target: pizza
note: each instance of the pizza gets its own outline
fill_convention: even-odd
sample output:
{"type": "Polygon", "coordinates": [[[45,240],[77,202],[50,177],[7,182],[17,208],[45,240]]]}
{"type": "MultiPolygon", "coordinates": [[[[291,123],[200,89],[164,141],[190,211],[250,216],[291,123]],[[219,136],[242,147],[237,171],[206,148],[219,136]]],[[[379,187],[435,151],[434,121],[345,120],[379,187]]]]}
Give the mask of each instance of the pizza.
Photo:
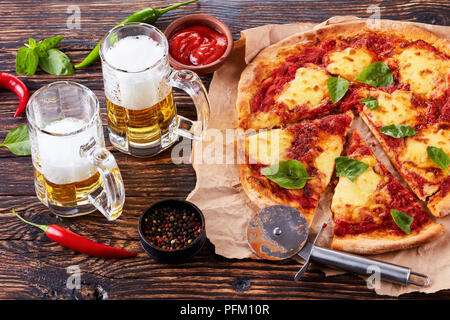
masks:
{"type": "Polygon", "coordinates": [[[240,78],[236,105],[238,116],[237,128],[247,132],[246,143],[271,139],[257,131],[266,130],[266,134],[280,135],[282,149],[267,148],[258,156],[248,148],[244,148],[247,157],[256,163],[240,165],[240,176],[243,189],[252,202],[260,207],[272,204],[287,204],[298,208],[307,218],[310,224],[321,195],[331,180],[335,166],[330,160],[333,155],[338,157],[346,146],[345,138],[351,113],[361,117],[371,131],[410,190],[406,188],[389,173],[373,155],[356,132],[353,136],[352,145],[348,155],[367,162],[369,167],[356,182],[347,181],[345,177],[341,177],[334,191],[333,206],[335,221],[333,247],[341,250],[363,253],[384,252],[413,246],[435,238],[444,232],[443,226],[433,222],[428,213],[440,218],[450,213],[450,41],[421,28],[408,24],[381,20],[379,29],[368,29],[365,21],[337,24],[294,35],[264,49],[247,65],[240,78]],[[272,166],[278,163],[288,172],[291,164],[290,159],[301,163],[308,174],[302,188],[288,189],[271,178],[272,166]],[[330,133],[323,127],[317,131],[304,129],[310,126],[318,128],[322,122],[331,120],[337,127],[336,121],[343,121],[341,133],[330,133]],[[413,220],[409,234],[404,234],[393,221],[391,209],[406,220],[413,220]],[[320,169],[315,160],[327,157],[326,165],[320,169]],[[428,207],[426,212],[419,204],[419,199],[428,207]],[[335,144],[334,151],[324,145],[335,144]],[[291,150],[302,150],[298,154],[291,150]]]}
{"type": "Polygon", "coordinates": [[[297,208],[305,217],[310,224],[321,196],[327,187],[334,171],[334,159],[343,152],[346,136],[354,117],[351,111],[343,114],[327,116],[322,119],[301,122],[287,127],[263,131],[253,135],[247,136],[241,145],[245,158],[245,163],[239,165],[241,182],[243,188],[250,199],[259,208],[276,204],[286,204],[297,208]],[[289,161],[298,161],[298,166],[303,167],[308,178],[304,182],[304,186],[289,186],[285,187],[273,181],[270,174],[264,174],[264,168],[283,163],[289,163],[289,161]]]}
{"type": "Polygon", "coordinates": [[[443,168],[433,162],[427,153],[428,147],[437,147],[447,154],[450,154],[450,102],[445,92],[438,99],[433,101],[434,106],[424,100],[420,100],[416,93],[402,89],[398,89],[392,92],[386,92],[375,89],[368,89],[363,93],[378,100],[378,108],[374,110],[364,107],[360,114],[375,136],[392,162],[414,193],[422,200],[428,200],[428,206],[432,214],[439,217],[450,213],[450,194],[449,190],[450,176],[447,168],[443,168]],[[412,135],[393,136],[392,132],[386,131],[386,128],[400,126],[414,131],[412,135]]]}
{"type": "Polygon", "coordinates": [[[331,208],[334,215],[334,236],[332,242],[333,249],[362,254],[369,254],[380,253],[413,247],[437,238],[445,233],[445,229],[443,225],[431,221],[427,213],[423,210],[418,201],[381,163],[375,156],[366,143],[355,129],[353,134],[347,154],[347,162],[343,162],[342,171],[349,170],[355,170],[355,165],[365,164],[353,181],[345,175],[340,176],[332,200],[331,208]],[[397,222],[396,218],[407,223],[397,222]],[[348,161],[353,159],[358,161],[348,161]]]}

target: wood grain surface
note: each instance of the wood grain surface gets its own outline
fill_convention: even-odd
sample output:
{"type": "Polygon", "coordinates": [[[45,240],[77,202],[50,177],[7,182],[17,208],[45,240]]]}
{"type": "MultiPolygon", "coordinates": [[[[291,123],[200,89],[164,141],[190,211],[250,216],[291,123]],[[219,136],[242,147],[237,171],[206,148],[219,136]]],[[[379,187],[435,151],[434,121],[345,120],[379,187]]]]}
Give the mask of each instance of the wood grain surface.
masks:
{"type": "MultiPolygon", "coordinates": [[[[190,299],[204,298],[237,299],[384,299],[368,289],[361,278],[351,275],[328,277],[313,270],[307,273],[304,280],[299,283],[292,280],[299,267],[295,260],[276,263],[247,260],[229,260],[214,254],[214,248],[209,242],[193,260],[179,265],[160,264],[149,258],[140,247],[137,228],[138,219],[144,209],[157,200],[168,198],[185,198],[195,186],[195,173],[190,165],[176,165],[172,163],[169,150],[151,159],[136,159],[115,151],[109,146],[117,160],[124,180],[127,197],[123,215],[116,221],[108,223],[99,213],[72,219],[61,219],[51,214],[35,197],[30,157],[14,157],[4,147],[0,149],[0,299],[98,299],[171,298],[190,299]],[[90,257],[70,251],[51,241],[39,230],[23,224],[11,214],[12,207],[34,222],[48,224],[56,223],[69,228],[73,231],[101,242],[139,252],[137,259],[111,260],[90,257]],[[68,275],[66,268],[72,265],[80,266],[82,283],[81,290],[73,290],[66,287],[68,275]]],[[[46,1],[18,0],[0,2],[0,72],[15,73],[15,52],[30,36],[38,40],[51,36],[65,35],[60,47],[71,59],[74,64],[80,62],[101,37],[114,25],[135,11],[149,6],[164,7],[177,1],[46,1]],[[67,20],[71,13],[69,5],[78,6],[81,14],[81,29],[67,29],[67,20]]],[[[371,3],[366,1],[320,1],[200,0],[196,3],[167,13],[155,25],[162,30],[174,19],[190,13],[205,13],[217,16],[229,25],[235,39],[239,39],[241,30],[270,23],[319,22],[336,15],[353,15],[368,17],[367,8],[371,3]]],[[[450,2],[446,0],[416,1],[378,1],[372,3],[380,6],[382,18],[405,20],[444,25],[449,25],[450,2]]],[[[57,80],[72,80],[88,86],[97,94],[101,103],[104,125],[106,120],[101,68],[99,63],[79,71],[75,76],[57,77],[39,71],[35,76],[21,77],[32,92],[44,85],[57,80]]],[[[9,129],[26,122],[25,116],[14,120],[13,114],[18,102],[14,94],[0,89],[0,142],[9,129]]],[[[175,92],[179,114],[196,118],[191,100],[183,94],[175,92]]],[[[450,298],[450,289],[429,295],[414,293],[401,296],[402,299],[423,299],[450,298]]],[[[212,76],[204,76],[203,81],[208,86],[212,76]]]]}

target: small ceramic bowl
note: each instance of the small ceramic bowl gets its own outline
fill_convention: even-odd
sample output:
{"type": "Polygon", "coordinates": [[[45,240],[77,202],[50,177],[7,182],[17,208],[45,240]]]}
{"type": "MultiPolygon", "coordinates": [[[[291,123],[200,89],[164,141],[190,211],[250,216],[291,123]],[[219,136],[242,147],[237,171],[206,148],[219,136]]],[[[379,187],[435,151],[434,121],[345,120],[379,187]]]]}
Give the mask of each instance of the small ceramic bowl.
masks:
{"type": "Polygon", "coordinates": [[[213,62],[209,64],[196,66],[186,65],[178,61],[171,56],[169,51],[169,61],[173,68],[180,70],[185,69],[190,70],[200,75],[211,73],[220,68],[224,63],[226,59],[230,54],[233,46],[233,39],[231,31],[227,25],[222,21],[214,16],[203,14],[193,14],[191,15],[187,15],[175,20],[168,26],[164,32],[167,39],[169,39],[173,34],[179,30],[190,26],[199,25],[207,26],[225,35],[227,39],[227,47],[223,55],[213,62]]]}
{"type": "Polygon", "coordinates": [[[204,216],[198,207],[187,201],[172,199],[168,199],[159,201],[150,206],[142,215],[139,222],[139,232],[141,244],[144,250],[150,257],[163,262],[170,262],[174,263],[178,262],[182,262],[192,257],[200,251],[206,241],[205,222],[204,216]],[[196,214],[201,220],[201,232],[195,240],[187,246],[180,249],[172,250],[163,249],[156,246],[148,240],[144,232],[144,228],[143,226],[145,218],[153,215],[157,209],[161,209],[164,208],[186,209],[196,214]]]}

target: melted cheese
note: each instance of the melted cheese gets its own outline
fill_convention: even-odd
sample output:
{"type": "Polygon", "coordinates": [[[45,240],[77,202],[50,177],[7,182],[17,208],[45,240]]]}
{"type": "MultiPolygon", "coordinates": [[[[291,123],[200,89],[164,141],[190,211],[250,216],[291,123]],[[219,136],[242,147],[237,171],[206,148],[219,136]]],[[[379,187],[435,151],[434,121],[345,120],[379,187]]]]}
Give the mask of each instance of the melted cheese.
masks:
{"type": "Polygon", "coordinates": [[[349,80],[354,81],[363,69],[370,65],[372,61],[372,56],[363,49],[347,48],[342,51],[335,51],[329,55],[329,63],[326,70],[332,74],[338,75],[349,80]]]}
{"type": "Polygon", "coordinates": [[[262,131],[257,134],[250,136],[246,138],[246,151],[249,156],[249,163],[254,164],[258,163],[266,165],[276,164],[277,163],[288,159],[288,150],[294,137],[287,132],[287,131],[279,129],[274,129],[276,130],[262,131]]]}
{"type": "Polygon", "coordinates": [[[256,129],[261,129],[263,128],[270,129],[280,124],[281,122],[281,118],[276,114],[272,112],[258,112],[255,117],[249,119],[248,126],[249,128],[256,129]]]}
{"type": "MultiPolygon", "coordinates": [[[[254,164],[259,163],[265,165],[269,165],[290,159],[289,154],[289,150],[292,144],[294,137],[288,131],[280,129],[273,129],[275,130],[262,131],[257,134],[252,135],[246,138],[245,143],[246,152],[249,156],[249,163],[254,164]]],[[[330,135],[326,141],[320,143],[320,147],[323,151],[314,159],[314,165],[319,171],[325,175],[324,181],[329,181],[334,169],[334,159],[342,153],[343,145],[341,138],[336,136],[330,135]]]]}
{"type": "MultiPolygon", "coordinates": [[[[418,135],[406,138],[406,149],[401,153],[400,158],[403,161],[410,161],[422,168],[434,167],[439,168],[429,157],[427,153],[427,147],[430,146],[438,147],[448,154],[450,154],[450,130],[439,129],[438,124],[421,131],[418,135]]],[[[427,176],[427,175],[424,171],[424,175],[427,176]]],[[[428,178],[432,178],[432,175],[428,178]]]]}
{"type": "Polygon", "coordinates": [[[447,87],[447,76],[450,72],[450,63],[437,56],[433,52],[423,49],[411,47],[406,49],[394,58],[398,61],[401,81],[409,84],[412,91],[417,94],[422,95],[428,98],[432,97],[436,98],[441,96],[447,87]]]}
{"type": "Polygon", "coordinates": [[[324,70],[318,67],[309,66],[297,69],[295,77],[286,87],[277,99],[278,102],[286,104],[290,110],[291,110],[299,106],[306,106],[310,108],[313,108],[321,103],[324,98],[328,96],[327,82],[328,76],[324,70]]]}
{"type": "Polygon", "coordinates": [[[398,90],[390,94],[380,91],[372,92],[372,96],[378,100],[378,108],[375,110],[371,110],[364,106],[364,111],[369,117],[375,125],[381,126],[385,126],[393,124],[411,125],[415,124],[415,120],[417,116],[417,111],[412,107],[411,100],[412,95],[411,92],[400,90],[398,90]]]}
{"type": "Polygon", "coordinates": [[[357,220],[360,218],[358,207],[364,207],[362,208],[370,207],[370,201],[369,199],[373,197],[379,184],[384,178],[373,171],[372,166],[376,164],[376,158],[369,156],[359,160],[371,166],[368,168],[356,178],[354,182],[353,182],[346,177],[340,177],[333,196],[331,207],[334,213],[351,220],[357,220]]]}
{"type": "Polygon", "coordinates": [[[333,172],[334,168],[334,159],[340,155],[343,149],[343,145],[340,137],[331,136],[321,147],[324,151],[315,158],[314,164],[316,168],[326,176],[325,181],[329,181],[333,172]]]}

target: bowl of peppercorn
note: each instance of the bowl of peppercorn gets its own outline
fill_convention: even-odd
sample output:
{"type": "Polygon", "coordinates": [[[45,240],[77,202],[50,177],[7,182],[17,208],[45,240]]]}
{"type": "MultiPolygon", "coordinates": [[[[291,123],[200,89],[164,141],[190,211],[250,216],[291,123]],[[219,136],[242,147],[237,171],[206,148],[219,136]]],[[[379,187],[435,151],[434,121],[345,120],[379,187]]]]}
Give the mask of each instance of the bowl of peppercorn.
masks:
{"type": "Polygon", "coordinates": [[[206,240],[205,223],[204,217],[200,209],[190,202],[176,199],[167,199],[155,203],[147,209],[141,217],[139,223],[139,231],[141,243],[144,250],[154,259],[166,262],[181,262],[190,258],[199,252],[203,246],[206,240]]]}

